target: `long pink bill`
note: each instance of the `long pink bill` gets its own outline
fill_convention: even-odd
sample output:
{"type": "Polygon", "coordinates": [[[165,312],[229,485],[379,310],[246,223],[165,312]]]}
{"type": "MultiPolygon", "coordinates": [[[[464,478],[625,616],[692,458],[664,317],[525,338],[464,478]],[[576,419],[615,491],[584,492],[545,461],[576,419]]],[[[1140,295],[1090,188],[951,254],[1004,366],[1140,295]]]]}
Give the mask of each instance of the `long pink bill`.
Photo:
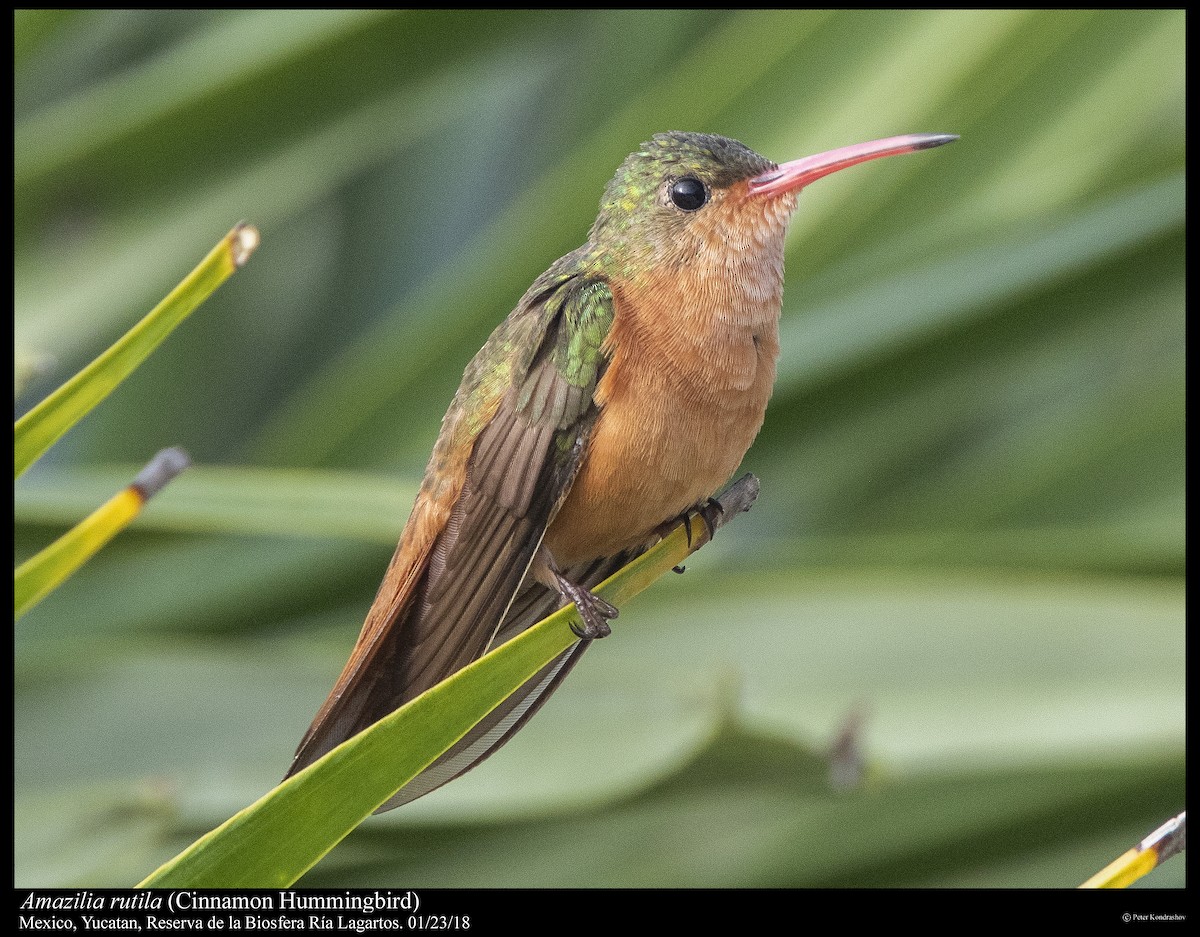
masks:
{"type": "Polygon", "coordinates": [[[955,134],[908,134],[844,147],[788,162],[748,181],[750,194],[767,196],[797,191],[819,178],[856,164],[882,157],[902,154],[940,146],[960,138],[955,134]]]}

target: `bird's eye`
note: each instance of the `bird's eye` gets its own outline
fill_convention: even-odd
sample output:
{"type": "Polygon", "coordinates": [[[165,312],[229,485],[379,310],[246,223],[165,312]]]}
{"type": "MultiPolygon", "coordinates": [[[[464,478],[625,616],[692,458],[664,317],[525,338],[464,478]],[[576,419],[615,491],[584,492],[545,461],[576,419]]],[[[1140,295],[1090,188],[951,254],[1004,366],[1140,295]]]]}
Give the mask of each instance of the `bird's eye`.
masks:
{"type": "Polygon", "coordinates": [[[695,211],[702,207],[708,200],[708,193],[704,185],[698,178],[688,176],[677,180],[670,186],[669,193],[672,202],[683,211],[695,211]]]}

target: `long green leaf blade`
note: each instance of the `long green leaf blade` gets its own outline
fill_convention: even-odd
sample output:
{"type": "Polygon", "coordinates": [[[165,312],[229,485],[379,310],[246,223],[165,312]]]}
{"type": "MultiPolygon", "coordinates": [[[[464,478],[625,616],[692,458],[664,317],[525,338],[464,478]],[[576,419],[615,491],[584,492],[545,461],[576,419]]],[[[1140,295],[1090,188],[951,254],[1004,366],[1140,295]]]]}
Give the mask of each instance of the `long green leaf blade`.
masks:
{"type": "MultiPolygon", "coordinates": [[[[577,640],[568,626],[575,609],[569,605],[465,668],[318,760],[193,844],[140,883],[140,887],[285,887],[291,885],[360,823],[526,681],[577,640]]],[[[607,579],[594,592],[619,606],[680,563],[707,540],[699,514],[693,514],[660,543],[607,579]]],[[[757,495],[758,482],[747,475],[725,493],[717,526],[747,509],[757,495]]]]}
{"type": "Polygon", "coordinates": [[[146,502],[190,463],[189,456],[179,448],[161,450],[147,465],[134,481],[64,535],[18,567],[14,575],[14,616],[19,618],[66,579],[138,516],[146,502]]]}
{"type": "Polygon", "coordinates": [[[135,326],[91,363],[17,421],[14,428],[14,477],[18,477],[55,442],[110,393],[151,354],[180,323],[246,261],[258,245],[259,235],[255,227],[242,223],[234,227],[210,252],[193,271],[135,326]]]}

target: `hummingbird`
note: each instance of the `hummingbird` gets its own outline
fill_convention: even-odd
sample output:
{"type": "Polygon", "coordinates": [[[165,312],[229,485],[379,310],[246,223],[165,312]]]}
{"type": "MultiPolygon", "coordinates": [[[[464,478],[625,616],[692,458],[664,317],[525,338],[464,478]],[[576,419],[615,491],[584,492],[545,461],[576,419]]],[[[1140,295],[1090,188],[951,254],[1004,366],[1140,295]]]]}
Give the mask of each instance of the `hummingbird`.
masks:
{"type": "Polygon", "coordinates": [[[531,286],[470,362],[444,419],[409,519],[347,663],[296,750],[289,776],[563,605],[575,603],[579,620],[571,626],[579,640],[534,676],[380,808],[380,812],[410,802],[459,776],[500,748],[534,715],[595,639],[607,636],[619,611],[590,590],[643,551],[692,508],[710,508],[712,495],[731,478],[761,427],[775,377],[787,229],[801,189],[821,177],[864,161],[936,147],[958,139],[952,134],[909,134],[845,147],[779,165],[733,139],[699,132],[658,133],[623,161],[606,188],[586,243],[553,263],[531,286]]]}

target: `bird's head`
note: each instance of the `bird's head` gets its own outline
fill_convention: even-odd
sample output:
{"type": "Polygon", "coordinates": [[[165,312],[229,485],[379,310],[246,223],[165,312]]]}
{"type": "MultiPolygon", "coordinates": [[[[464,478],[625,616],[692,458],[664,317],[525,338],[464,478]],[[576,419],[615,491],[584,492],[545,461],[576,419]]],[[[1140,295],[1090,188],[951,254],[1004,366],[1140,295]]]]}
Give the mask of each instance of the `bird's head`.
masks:
{"type": "Polygon", "coordinates": [[[725,258],[727,263],[741,265],[754,253],[781,256],[783,239],[800,190],[818,178],[864,161],[939,146],[958,138],[947,134],[913,134],[853,145],[779,165],[735,140],[715,135],[677,131],[657,134],[625,159],[606,188],[590,238],[592,245],[602,251],[608,264],[617,265],[616,275],[632,276],[640,269],[677,269],[699,258],[725,258]]]}

